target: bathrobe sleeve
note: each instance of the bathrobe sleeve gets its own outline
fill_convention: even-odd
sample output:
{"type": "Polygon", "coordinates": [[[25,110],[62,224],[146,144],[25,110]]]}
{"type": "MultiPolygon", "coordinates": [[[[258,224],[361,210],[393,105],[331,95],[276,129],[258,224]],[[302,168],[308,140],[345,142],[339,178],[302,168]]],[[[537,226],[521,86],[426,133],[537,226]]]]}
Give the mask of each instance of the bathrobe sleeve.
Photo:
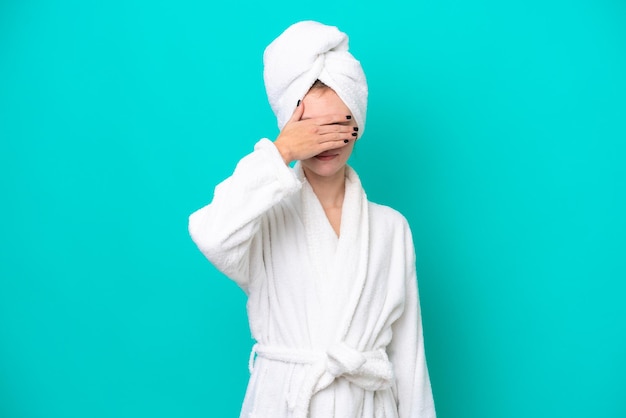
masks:
{"type": "Polygon", "coordinates": [[[415,254],[408,224],[406,224],[406,256],[407,262],[405,282],[405,304],[403,313],[392,325],[392,339],[388,347],[388,355],[393,365],[396,378],[399,418],[436,418],[435,409],[425,355],[415,264],[415,254]]]}
{"type": "Polygon", "coordinates": [[[216,186],[212,202],[208,205],[191,214],[189,218],[189,234],[200,250],[216,268],[236,282],[246,292],[249,283],[250,261],[255,253],[260,254],[262,239],[260,230],[261,218],[269,210],[287,196],[300,189],[301,185],[293,170],[286,165],[274,144],[269,139],[261,139],[255,146],[254,151],[240,160],[231,176],[216,186]]]}

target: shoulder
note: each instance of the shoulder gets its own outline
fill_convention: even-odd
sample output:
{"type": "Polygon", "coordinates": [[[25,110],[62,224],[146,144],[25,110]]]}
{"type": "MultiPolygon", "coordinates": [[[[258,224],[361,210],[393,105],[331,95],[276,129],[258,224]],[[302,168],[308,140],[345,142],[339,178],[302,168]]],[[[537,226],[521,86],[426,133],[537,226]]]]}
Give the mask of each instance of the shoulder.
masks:
{"type": "Polygon", "coordinates": [[[391,207],[375,203],[369,202],[370,232],[371,243],[388,256],[392,254],[395,263],[404,263],[408,266],[414,266],[415,258],[413,239],[412,233],[408,222],[404,215],[391,207]]]}
{"type": "Polygon", "coordinates": [[[370,231],[376,236],[389,244],[394,243],[412,248],[413,244],[413,238],[409,223],[403,214],[396,210],[388,206],[375,203],[369,202],[370,231]]]}
{"type": "Polygon", "coordinates": [[[407,220],[402,213],[388,206],[369,201],[369,207],[370,217],[372,221],[387,227],[400,228],[410,230],[410,228],[407,220]]]}

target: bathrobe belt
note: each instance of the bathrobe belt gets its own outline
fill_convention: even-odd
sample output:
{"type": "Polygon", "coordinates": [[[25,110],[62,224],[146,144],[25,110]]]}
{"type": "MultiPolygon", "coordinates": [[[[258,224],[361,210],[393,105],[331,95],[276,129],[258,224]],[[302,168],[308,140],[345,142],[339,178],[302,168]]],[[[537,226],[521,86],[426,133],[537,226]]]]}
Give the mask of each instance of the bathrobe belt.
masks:
{"type": "Polygon", "coordinates": [[[310,402],[313,395],[330,385],[337,377],[342,377],[365,390],[374,391],[390,388],[393,380],[393,373],[392,366],[384,349],[360,352],[343,343],[336,344],[325,352],[266,345],[257,343],[253,346],[250,356],[249,367],[251,374],[254,367],[255,355],[265,359],[286,363],[310,365],[299,392],[295,392],[287,398],[288,406],[293,413],[293,418],[304,418],[308,416],[310,402]]]}

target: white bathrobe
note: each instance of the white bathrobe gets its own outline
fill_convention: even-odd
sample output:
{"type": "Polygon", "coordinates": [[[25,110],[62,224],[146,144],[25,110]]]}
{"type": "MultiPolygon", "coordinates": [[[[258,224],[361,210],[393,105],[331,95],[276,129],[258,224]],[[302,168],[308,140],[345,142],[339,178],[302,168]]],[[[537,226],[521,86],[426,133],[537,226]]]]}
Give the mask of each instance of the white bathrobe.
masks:
{"type": "Polygon", "coordinates": [[[233,174],[216,187],[213,202],[190,215],[189,232],[201,251],[216,267],[240,286],[248,296],[247,310],[252,334],[256,342],[250,358],[251,375],[241,414],[244,418],[430,418],[436,416],[425,358],[416,279],[414,249],[409,227],[404,217],[392,208],[368,202],[355,172],[348,167],[339,238],[335,234],[318,200],[304,176],[299,163],[292,169],[285,165],[275,145],[266,138],[256,144],[254,151],[239,162],[233,174]]]}

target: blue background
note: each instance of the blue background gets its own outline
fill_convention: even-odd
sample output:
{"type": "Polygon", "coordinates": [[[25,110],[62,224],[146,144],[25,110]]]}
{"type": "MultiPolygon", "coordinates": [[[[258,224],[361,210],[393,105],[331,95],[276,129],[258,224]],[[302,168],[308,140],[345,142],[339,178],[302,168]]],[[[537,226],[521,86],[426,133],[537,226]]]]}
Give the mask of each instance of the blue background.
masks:
{"type": "Polygon", "coordinates": [[[410,1],[212,2],[188,0],[32,1],[3,0],[0,4],[0,237],[0,417],[12,418],[237,417],[248,377],[247,360],[252,342],[247,325],[244,294],[203,259],[187,235],[187,215],[210,201],[213,188],[260,137],[276,138],[277,128],[262,83],[262,49],[291,23],[308,18],[336,25],[350,35],[352,52],[361,60],[370,84],[368,127],[352,158],[371,200],[390,205],[406,215],[414,232],[428,359],[439,418],[626,417],[626,287],[626,3],[616,0],[410,1]]]}

